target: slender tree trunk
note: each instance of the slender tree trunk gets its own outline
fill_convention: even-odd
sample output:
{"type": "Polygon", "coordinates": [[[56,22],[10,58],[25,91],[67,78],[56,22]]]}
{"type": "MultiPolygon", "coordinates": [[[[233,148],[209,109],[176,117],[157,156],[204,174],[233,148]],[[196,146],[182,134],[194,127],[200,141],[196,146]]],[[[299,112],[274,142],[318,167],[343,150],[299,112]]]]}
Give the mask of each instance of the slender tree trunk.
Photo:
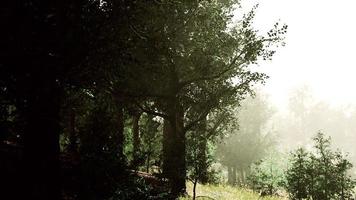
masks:
{"type": "Polygon", "coordinates": [[[237,180],[237,170],[235,166],[228,166],[228,184],[233,185],[235,185],[237,180]]]}
{"type": "Polygon", "coordinates": [[[314,167],[314,162],[312,159],[311,163],[312,169],[309,175],[310,177],[310,185],[308,189],[307,187],[307,189],[313,199],[314,199],[314,183],[315,185],[314,180],[314,172],[313,165],[314,167]]]}
{"type": "Polygon", "coordinates": [[[150,161],[150,154],[152,153],[148,153],[147,158],[146,168],[146,172],[149,173],[150,161]]]}
{"type": "Polygon", "coordinates": [[[118,156],[122,161],[124,157],[125,156],[123,156],[124,140],[124,113],[122,103],[123,102],[119,101],[117,109],[117,131],[118,149],[118,156]]]}
{"type": "Polygon", "coordinates": [[[233,171],[231,166],[228,166],[228,183],[229,185],[233,185],[233,180],[232,175],[233,171]]]}
{"type": "Polygon", "coordinates": [[[240,168],[240,182],[241,184],[245,184],[245,173],[243,168],[240,168]]]}
{"type": "Polygon", "coordinates": [[[237,167],[235,166],[233,166],[232,171],[232,185],[236,185],[237,177],[237,167]]]}
{"type": "Polygon", "coordinates": [[[138,159],[140,148],[140,140],[139,125],[140,113],[134,113],[132,117],[132,124],[133,142],[133,157],[132,166],[136,166],[137,167],[139,163],[139,157],[138,159]]]}
{"type": "Polygon", "coordinates": [[[73,153],[77,152],[78,148],[77,143],[77,136],[75,128],[76,117],[75,110],[72,108],[70,112],[69,130],[69,140],[68,151],[73,153]]]}
{"type": "Polygon", "coordinates": [[[198,181],[198,179],[196,178],[193,183],[193,200],[197,199],[196,198],[196,188],[198,181]]]}
{"type": "Polygon", "coordinates": [[[239,185],[239,187],[242,183],[242,179],[241,174],[239,170],[236,170],[236,185],[239,185]]]}
{"type": "Polygon", "coordinates": [[[28,109],[26,113],[26,117],[27,125],[25,130],[24,147],[24,158],[25,164],[24,168],[25,184],[25,199],[48,200],[60,200],[60,187],[61,183],[59,173],[60,175],[59,158],[59,134],[60,130],[59,121],[59,114],[60,104],[59,100],[61,96],[61,92],[54,80],[49,78],[37,77],[36,83],[32,86],[33,91],[29,91],[28,105],[28,109]]]}

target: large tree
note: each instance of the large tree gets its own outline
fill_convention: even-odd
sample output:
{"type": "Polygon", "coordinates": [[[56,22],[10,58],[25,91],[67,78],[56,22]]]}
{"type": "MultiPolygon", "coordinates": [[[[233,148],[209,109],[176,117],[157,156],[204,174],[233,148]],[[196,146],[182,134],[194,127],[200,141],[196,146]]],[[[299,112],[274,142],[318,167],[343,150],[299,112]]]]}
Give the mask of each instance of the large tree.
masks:
{"type": "MultiPolygon", "coordinates": [[[[163,170],[170,180],[172,194],[177,195],[185,192],[186,165],[185,160],[186,132],[194,127],[210,113],[232,102],[237,102],[243,98],[253,83],[262,81],[267,77],[263,74],[253,71],[248,67],[260,58],[270,59],[274,52],[269,46],[281,41],[280,34],[285,33],[286,26],[276,27],[265,37],[259,36],[251,25],[254,15],[254,10],[246,15],[235,25],[231,23],[233,7],[239,2],[234,0],[222,1],[156,1],[152,2],[140,1],[66,1],[42,2],[38,0],[30,0],[18,2],[7,1],[3,4],[1,25],[8,28],[1,35],[0,92],[5,95],[0,100],[8,104],[1,110],[14,106],[19,114],[24,128],[24,168],[26,196],[36,199],[60,199],[59,160],[59,144],[61,99],[64,91],[75,90],[98,102],[103,102],[102,95],[114,102],[115,111],[117,147],[116,151],[119,157],[123,156],[124,124],[124,111],[132,107],[137,107],[144,111],[164,118],[163,153],[163,170]]],[[[107,115],[106,110],[111,110],[111,105],[93,108],[94,115],[107,115]]],[[[93,115],[93,131],[97,133],[102,125],[93,115]]],[[[10,114],[2,111],[4,119],[10,114]]]]}
{"type": "Polygon", "coordinates": [[[185,133],[207,116],[212,111],[220,106],[225,100],[230,99],[241,100],[249,90],[252,84],[264,80],[266,76],[260,73],[251,71],[248,65],[256,63],[259,58],[270,58],[274,51],[268,48],[271,44],[278,43],[281,39],[280,34],[285,33],[285,25],[280,30],[277,26],[265,37],[259,36],[251,25],[254,15],[254,9],[234,26],[231,22],[233,6],[237,1],[178,1],[174,3],[162,1],[157,1],[149,5],[142,4],[144,12],[152,15],[136,15],[137,25],[132,27],[136,34],[136,39],[141,41],[140,45],[135,58],[137,65],[141,73],[136,75],[140,81],[135,83],[141,91],[141,96],[149,97],[145,103],[140,105],[142,110],[163,117],[165,121],[163,143],[164,162],[163,167],[164,171],[171,182],[171,192],[177,194],[185,192],[186,165],[185,160],[185,133]],[[194,106],[198,106],[202,108],[199,113],[189,114],[194,106]]]}

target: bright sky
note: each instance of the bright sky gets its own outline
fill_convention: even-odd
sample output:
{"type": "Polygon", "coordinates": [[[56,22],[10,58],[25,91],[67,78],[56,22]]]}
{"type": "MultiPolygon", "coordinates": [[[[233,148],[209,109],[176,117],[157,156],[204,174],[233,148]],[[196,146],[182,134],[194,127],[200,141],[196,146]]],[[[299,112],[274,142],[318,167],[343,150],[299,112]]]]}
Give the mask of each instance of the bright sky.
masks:
{"type": "MultiPolygon", "coordinates": [[[[261,67],[270,77],[266,84],[265,88],[269,94],[272,101],[278,105],[285,105],[287,101],[290,90],[307,83],[314,92],[313,94],[317,99],[324,100],[334,105],[338,105],[356,103],[356,35],[356,0],[259,0],[259,7],[256,12],[255,26],[265,33],[277,20],[288,25],[288,31],[286,41],[287,45],[279,49],[271,62],[267,63],[261,63],[261,67]]],[[[245,0],[247,7],[251,5],[252,0],[245,0]]]]}

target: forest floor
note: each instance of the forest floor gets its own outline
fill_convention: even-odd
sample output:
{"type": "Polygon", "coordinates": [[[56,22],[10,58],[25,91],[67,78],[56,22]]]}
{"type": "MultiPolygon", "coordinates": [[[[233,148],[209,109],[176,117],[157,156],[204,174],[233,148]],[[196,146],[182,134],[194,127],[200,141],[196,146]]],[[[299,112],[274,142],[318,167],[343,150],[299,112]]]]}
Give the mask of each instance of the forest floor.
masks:
{"type": "MultiPolygon", "coordinates": [[[[197,195],[197,200],[287,200],[287,198],[279,197],[262,197],[258,194],[254,192],[251,190],[237,187],[233,187],[226,185],[197,185],[196,191],[197,195]]],[[[189,182],[188,184],[187,182],[187,189],[189,196],[192,196],[193,192],[193,184],[189,182]]],[[[184,197],[186,198],[180,198],[180,200],[190,200],[193,198],[189,197],[184,197]]]]}

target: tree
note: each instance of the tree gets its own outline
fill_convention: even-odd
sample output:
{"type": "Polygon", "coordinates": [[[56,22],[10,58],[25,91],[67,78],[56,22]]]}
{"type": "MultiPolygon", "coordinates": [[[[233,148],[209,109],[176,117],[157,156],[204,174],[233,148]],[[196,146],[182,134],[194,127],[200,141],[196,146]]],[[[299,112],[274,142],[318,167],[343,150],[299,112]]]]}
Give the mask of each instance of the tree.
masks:
{"type": "Polygon", "coordinates": [[[311,176],[315,173],[314,172],[310,170],[313,170],[312,166],[308,167],[309,163],[308,162],[308,153],[302,148],[298,148],[296,152],[292,154],[291,165],[292,166],[287,172],[287,180],[288,184],[287,187],[292,199],[299,199],[299,200],[308,198],[308,196],[309,190],[314,192],[314,188],[308,188],[309,182],[310,180],[312,186],[315,179],[311,176]],[[307,175],[311,175],[309,180],[307,176],[307,175]]]}
{"type": "Polygon", "coordinates": [[[268,48],[269,44],[274,44],[281,41],[281,36],[285,31],[285,26],[280,29],[276,26],[267,37],[258,36],[256,31],[252,28],[251,24],[254,15],[254,11],[250,13],[233,28],[229,28],[234,1],[228,1],[220,2],[210,1],[190,2],[180,1],[173,4],[166,2],[154,3],[143,8],[147,13],[155,13],[155,15],[145,17],[144,23],[136,27],[141,36],[143,48],[138,49],[137,63],[142,72],[139,80],[148,80],[136,83],[145,85],[141,87],[142,96],[148,96],[150,100],[141,106],[143,111],[163,117],[165,121],[163,143],[163,171],[171,181],[173,193],[185,193],[185,175],[186,167],[184,151],[186,143],[185,139],[186,133],[210,112],[221,105],[221,100],[229,99],[241,100],[250,89],[251,84],[262,81],[267,77],[263,74],[248,70],[249,64],[256,63],[259,57],[270,58],[274,51],[268,48]],[[201,112],[193,114],[191,118],[185,118],[191,110],[191,105],[198,105],[202,108],[201,112]]]}
{"type": "Polygon", "coordinates": [[[202,120],[197,131],[200,131],[196,134],[193,134],[187,137],[187,168],[188,174],[187,178],[193,183],[193,199],[195,200],[196,194],[196,187],[198,182],[205,184],[208,182],[208,166],[212,160],[208,158],[207,140],[206,129],[206,120],[202,120]]]}
{"type": "Polygon", "coordinates": [[[248,174],[249,168],[253,163],[263,158],[271,147],[273,147],[274,141],[272,133],[268,128],[268,122],[273,113],[272,109],[268,104],[266,97],[261,94],[257,93],[255,97],[250,97],[246,99],[241,103],[241,107],[237,110],[237,114],[235,123],[239,125],[239,128],[233,127],[229,130],[226,130],[230,133],[227,135],[219,146],[218,150],[218,154],[220,157],[220,162],[224,165],[231,169],[228,172],[228,179],[230,184],[236,184],[236,174],[240,173],[240,182],[244,184],[245,182],[245,178],[248,174]]]}
{"type": "Polygon", "coordinates": [[[140,132],[139,121],[142,113],[138,112],[136,109],[132,109],[134,110],[131,110],[130,114],[132,117],[132,126],[133,144],[133,157],[131,165],[132,166],[135,168],[137,168],[140,163],[140,161],[139,154],[141,153],[140,148],[141,139],[140,132]]]}
{"type": "MultiPolygon", "coordinates": [[[[64,108],[70,110],[68,127],[64,132],[68,133],[70,147],[73,151],[79,147],[83,160],[95,163],[88,166],[95,166],[110,145],[110,155],[117,155],[112,163],[116,164],[116,157],[123,165],[125,113],[132,107],[138,108],[147,113],[162,117],[164,121],[163,150],[163,170],[170,180],[172,193],[176,196],[185,192],[186,166],[186,133],[197,125],[211,113],[227,105],[239,102],[250,91],[253,83],[265,81],[266,75],[251,71],[248,66],[256,63],[259,58],[269,58],[274,54],[273,45],[282,41],[286,26],[280,27],[276,26],[266,37],[259,36],[252,26],[254,11],[245,16],[236,26],[230,26],[233,8],[237,1],[178,1],[173,3],[168,1],[111,1],[41,2],[37,0],[30,0],[16,3],[8,1],[3,3],[1,25],[9,30],[0,34],[2,39],[0,69],[0,84],[1,102],[6,102],[5,106],[1,105],[1,120],[7,122],[11,115],[9,110],[15,110],[23,132],[24,156],[24,166],[22,170],[26,176],[23,182],[24,196],[36,199],[59,199],[61,194],[60,165],[59,161],[60,148],[59,139],[61,131],[61,113],[65,113],[64,108]],[[66,106],[62,99],[68,95],[75,97],[76,93],[94,101],[83,114],[75,110],[75,101],[66,106]],[[84,137],[92,135],[104,137],[94,145],[84,137]],[[78,119],[84,127],[76,136],[76,125],[78,119]],[[102,117],[108,121],[100,121],[97,116],[102,117]]],[[[139,137],[136,117],[134,129],[136,151],[139,137]]],[[[111,160],[104,155],[105,161],[111,160]]]]}
{"type": "Polygon", "coordinates": [[[313,139],[315,143],[315,152],[306,152],[302,149],[298,149],[296,153],[292,154],[291,165],[287,172],[287,183],[286,187],[290,195],[294,199],[302,199],[306,198],[319,199],[351,199],[356,182],[348,175],[348,170],[352,169],[352,164],[338,151],[332,151],[331,146],[331,138],[325,138],[323,133],[319,132],[313,139]]]}

